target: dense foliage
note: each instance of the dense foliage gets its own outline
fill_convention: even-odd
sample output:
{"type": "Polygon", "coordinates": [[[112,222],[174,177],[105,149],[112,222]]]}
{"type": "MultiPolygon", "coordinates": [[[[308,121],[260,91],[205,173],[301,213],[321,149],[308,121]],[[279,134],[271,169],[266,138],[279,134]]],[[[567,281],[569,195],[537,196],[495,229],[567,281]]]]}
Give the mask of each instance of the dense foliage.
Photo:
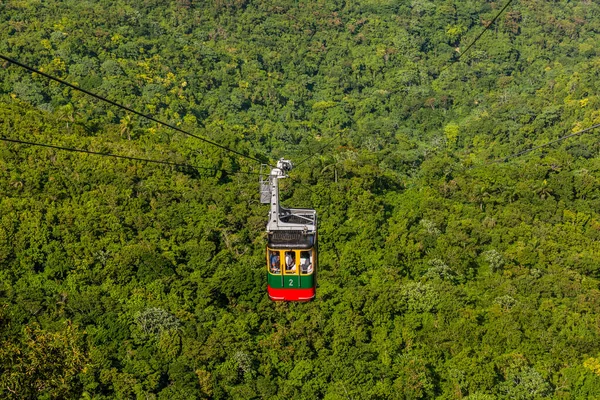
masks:
{"type": "Polygon", "coordinates": [[[0,66],[0,136],[218,168],[229,172],[194,171],[0,142],[0,398],[146,398],[411,399],[428,398],[519,399],[600,397],[600,145],[594,132],[503,163],[490,162],[600,122],[600,4],[589,0],[517,0],[459,63],[452,63],[505,3],[486,0],[255,1],[235,0],[161,2],[154,0],[48,1],[0,1],[0,53],[197,134],[254,156],[287,157],[304,162],[282,188],[286,205],[315,207],[320,215],[319,298],[308,304],[271,303],[265,294],[265,206],[259,204],[257,177],[234,171],[259,172],[257,163],[176,133],[7,63],[0,66]]]}

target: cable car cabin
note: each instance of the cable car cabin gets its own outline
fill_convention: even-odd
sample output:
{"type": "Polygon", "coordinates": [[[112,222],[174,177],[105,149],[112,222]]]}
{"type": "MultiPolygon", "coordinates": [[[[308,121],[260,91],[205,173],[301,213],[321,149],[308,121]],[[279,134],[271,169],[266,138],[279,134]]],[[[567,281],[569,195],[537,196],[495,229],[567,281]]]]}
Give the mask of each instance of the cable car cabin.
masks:
{"type": "MultiPolygon", "coordinates": [[[[316,232],[310,234],[303,231],[280,230],[270,232],[267,248],[267,261],[268,269],[267,289],[270,299],[277,301],[285,300],[290,301],[308,301],[315,297],[317,257],[316,232]]],[[[317,214],[313,212],[315,220],[317,214]]]]}
{"type": "Polygon", "coordinates": [[[292,168],[291,162],[281,159],[271,172],[268,182],[261,179],[261,202],[271,204],[271,209],[267,226],[268,240],[266,253],[267,269],[267,291],[270,298],[275,301],[308,301],[314,298],[316,294],[317,246],[317,215],[315,210],[309,209],[287,209],[279,206],[278,179],[288,177],[284,174],[292,168]]]}

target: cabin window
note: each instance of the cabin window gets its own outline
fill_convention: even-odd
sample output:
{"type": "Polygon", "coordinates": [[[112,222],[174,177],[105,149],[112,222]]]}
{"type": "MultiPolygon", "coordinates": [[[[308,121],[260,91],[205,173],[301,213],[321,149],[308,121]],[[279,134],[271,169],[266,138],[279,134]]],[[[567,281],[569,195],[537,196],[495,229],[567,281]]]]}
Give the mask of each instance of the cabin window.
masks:
{"type": "Polygon", "coordinates": [[[305,275],[312,274],[313,270],[313,261],[312,252],[310,251],[300,251],[300,270],[301,274],[305,275]]]}
{"type": "Polygon", "coordinates": [[[270,267],[270,272],[273,274],[280,274],[281,272],[281,263],[279,251],[270,251],[269,253],[270,267]]]}
{"type": "Polygon", "coordinates": [[[288,274],[296,274],[297,270],[296,261],[296,255],[295,251],[285,251],[285,273],[288,274]]]}

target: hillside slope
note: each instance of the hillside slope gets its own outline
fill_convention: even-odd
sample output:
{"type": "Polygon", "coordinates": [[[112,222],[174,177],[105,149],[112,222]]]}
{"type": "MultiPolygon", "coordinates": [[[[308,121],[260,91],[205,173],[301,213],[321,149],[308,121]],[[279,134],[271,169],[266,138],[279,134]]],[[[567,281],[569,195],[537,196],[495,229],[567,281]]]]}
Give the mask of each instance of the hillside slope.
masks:
{"type": "Polygon", "coordinates": [[[599,123],[600,5],[590,1],[516,1],[460,61],[453,63],[505,3],[479,0],[453,1],[270,2],[245,0],[191,1],[14,1],[0,5],[0,53],[252,157],[310,159],[295,170],[281,191],[286,205],[314,207],[320,215],[319,282],[316,300],[308,304],[272,303],[266,297],[264,231],[268,210],[258,202],[257,163],[160,126],[7,63],[0,67],[0,137],[197,165],[198,171],[0,142],[0,395],[4,398],[132,398],[407,399],[430,398],[515,399],[600,397],[600,133],[591,132],[503,162],[493,162],[599,123]]]}

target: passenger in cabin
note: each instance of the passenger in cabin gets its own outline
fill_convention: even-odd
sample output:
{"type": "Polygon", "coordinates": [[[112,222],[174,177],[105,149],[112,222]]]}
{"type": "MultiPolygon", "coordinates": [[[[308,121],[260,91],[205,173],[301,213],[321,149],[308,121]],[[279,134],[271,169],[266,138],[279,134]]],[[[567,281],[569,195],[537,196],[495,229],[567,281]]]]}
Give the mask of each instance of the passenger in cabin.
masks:
{"type": "Polygon", "coordinates": [[[286,252],[286,272],[288,273],[292,273],[296,272],[295,254],[293,251],[290,251],[286,252]]]}
{"type": "Polygon", "coordinates": [[[312,268],[313,270],[312,264],[310,258],[310,252],[306,251],[302,251],[300,254],[300,264],[301,272],[304,274],[308,274],[312,273],[312,268]]]}
{"type": "Polygon", "coordinates": [[[280,273],[280,259],[279,252],[275,251],[271,252],[270,260],[271,264],[271,272],[274,273],[280,273]]]}

